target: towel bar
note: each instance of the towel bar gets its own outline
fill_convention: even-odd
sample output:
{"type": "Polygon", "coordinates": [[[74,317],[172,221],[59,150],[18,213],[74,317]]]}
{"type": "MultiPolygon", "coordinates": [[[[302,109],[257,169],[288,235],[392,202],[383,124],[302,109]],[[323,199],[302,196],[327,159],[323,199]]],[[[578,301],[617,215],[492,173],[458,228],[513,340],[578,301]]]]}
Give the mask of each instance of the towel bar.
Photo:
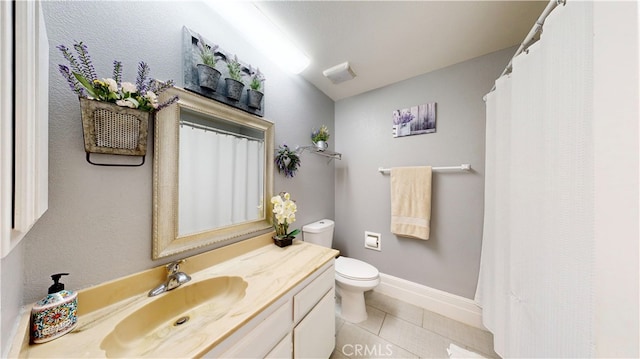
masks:
{"type": "MultiPolygon", "coordinates": [[[[453,170],[470,171],[471,169],[471,165],[469,164],[462,164],[459,166],[437,167],[432,167],[432,170],[453,170]]],[[[389,174],[391,170],[390,168],[385,168],[379,167],[378,170],[381,174],[389,174]]]]}

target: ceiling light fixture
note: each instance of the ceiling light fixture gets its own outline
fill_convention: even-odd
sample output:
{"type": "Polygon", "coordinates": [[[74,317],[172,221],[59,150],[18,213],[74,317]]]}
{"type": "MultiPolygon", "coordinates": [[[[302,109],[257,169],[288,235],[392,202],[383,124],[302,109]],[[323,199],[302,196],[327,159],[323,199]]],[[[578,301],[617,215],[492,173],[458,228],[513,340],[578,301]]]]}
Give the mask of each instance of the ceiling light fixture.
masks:
{"type": "Polygon", "coordinates": [[[206,3],[232,25],[256,48],[262,52],[274,62],[288,72],[295,74],[302,72],[310,63],[310,59],[290,41],[284,33],[261,11],[252,2],[238,1],[229,1],[209,0],[206,3]]]}
{"type": "Polygon", "coordinates": [[[350,68],[349,62],[345,62],[340,64],[323,71],[323,75],[333,82],[331,83],[337,84],[353,79],[356,75],[354,71],[350,68]]]}

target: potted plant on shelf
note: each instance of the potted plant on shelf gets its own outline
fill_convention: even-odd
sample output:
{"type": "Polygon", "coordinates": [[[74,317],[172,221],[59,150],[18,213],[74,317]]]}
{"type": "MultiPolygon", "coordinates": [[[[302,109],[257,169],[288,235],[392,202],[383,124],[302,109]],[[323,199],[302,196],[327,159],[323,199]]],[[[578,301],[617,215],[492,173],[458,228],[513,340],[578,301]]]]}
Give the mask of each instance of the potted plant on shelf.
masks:
{"type": "Polygon", "coordinates": [[[202,63],[197,64],[199,83],[200,86],[206,88],[215,92],[217,90],[218,84],[221,74],[215,67],[217,62],[217,57],[215,53],[219,46],[214,44],[210,45],[207,45],[202,36],[199,35],[197,45],[202,63]]]}
{"type": "Polygon", "coordinates": [[[257,109],[261,108],[262,99],[264,95],[262,91],[264,79],[263,75],[258,68],[254,71],[250,68],[251,74],[252,72],[251,79],[249,86],[250,87],[247,91],[247,102],[249,107],[257,109]]]}
{"type": "Polygon", "coordinates": [[[299,228],[289,232],[289,225],[296,221],[295,214],[297,211],[297,207],[296,202],[290,199],[290,194],[286,192],[281,192],[280,194],[271,198],[273,218],[273,226],[276,233],[273,238],[275,244],[280,247],[284,247],[292,244],[292,242],[295,237],[300,232],[299,228]]]}
{"type": "Polygon", "coordinates": [[[318,130],[314,129],[311,134],[312,141],[316,147],[320,151],[324,151],[329,147],[327,142],[330,136],[328,128],[324,124],[318,130]]]}
{"type": "Polygon", "coordinates": [[[229,77],[225,78],[226,86],[227,91],[226,96],[231,99],[237,101],[241,98],[243,87],[244,89],[244,84],[242,81],[242,66],[238,60],[237,55],[233,55],[235,57],[226,59],[229,77]]]}
{"type": "Polygon", "coordinates": [[[275,162],[278,172],[280,173],[284,172],[285,177],[294,177],[297,170],[301,163],[300,158],[295,150],[291,150],[285,143],[276,150],[274,162],[275,162]]]}
{"type": "Polygon", "coordinates": [[[136,83],[122,82],[122,62],[113,60],[113,76],[109,78],[98,78],[86,45],[79,41],[73,47],[77,54],[77,59],[70,49],[63,45],[56,46],[68,62],[70,67],[60,64],[59,70],[71,89],[79,98],[81,106],[85,149],[88,161],[93,164],[89,159],[89,153],[102,153],[124,155],[145,156],[148,131],[148,123],[151,115],[177,101],[179,97],[175,96],[163,103],[159,103],[157,95],[174,86],[173,80],[162,82],[148,78],[150,69],[144,61],[139,63],[136,83]]]}

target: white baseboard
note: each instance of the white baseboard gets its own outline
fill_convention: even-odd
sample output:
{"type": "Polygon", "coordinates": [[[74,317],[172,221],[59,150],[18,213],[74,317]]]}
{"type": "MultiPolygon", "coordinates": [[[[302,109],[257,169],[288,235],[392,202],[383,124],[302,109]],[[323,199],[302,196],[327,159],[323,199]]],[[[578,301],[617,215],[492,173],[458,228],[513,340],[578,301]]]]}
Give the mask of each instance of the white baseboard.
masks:
{"type": "Polygon", "coordinates": [[[474,327],[486,330],[482,323],[482,310],[473,300],[422,285],[389,275],[380,272],[381,283],[373,290],[375,291],[434,312],[474,327]]]}

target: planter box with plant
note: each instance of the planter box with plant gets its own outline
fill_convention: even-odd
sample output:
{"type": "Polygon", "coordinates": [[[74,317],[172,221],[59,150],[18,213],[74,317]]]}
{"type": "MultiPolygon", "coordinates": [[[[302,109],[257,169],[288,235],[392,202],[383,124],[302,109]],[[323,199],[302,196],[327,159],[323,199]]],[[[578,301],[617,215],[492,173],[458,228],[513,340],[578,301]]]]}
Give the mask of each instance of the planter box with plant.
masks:
{"type": "MultiPolygon", "coordinates": [[[[258,83],[262,78],[262,83],[257,92],[244,90],[251,86],[256,67],[244,62],[232,53],[214,45],[215,41],[211,41],[204,36],[183,26],[183,48],[182,55],[183,83],[184,89],[197,93],[203,96],[257,116],[264,116],[265,100],[264,96],[259,100],[257,99],[261,96],[258,92],[264,93],[264,78],[261,73],[257,79],[258,83]],[[219,80],[215,90],[202,86],[205,82],[200,80],[198,67],[204,67],[205,57],[213,56],[217,60],[216,68],[221,74],[220,78],[225,80],[219,80]],[[220,62],[224,62],[225,66],[220,66],[220,62]]],[[[213,84],[207,86],[214,88],[213,84]]]]}
{"type": "Polygon", "coordinates": [[[312,141],[318,150],[323,151],[329,147],[327,142],[330,136],[329,130],[326,125],[322,125],[318,130],[314,129],[311,134],[312,141]]]}
{"type": "Polygon", "coordinates": [[[215,92],[217,90],[218,84],[221,74],[215,67],[217,62],[216,50],[218,49],[218,46],[214,44],[210,45],[206,44],[203,37],[199,35],[197,45],[202,63],[197,64],[199,84],[202,87],[206,88],[215,92]]]}
{"type": "Polygon", "coordinates": [[[113,60],[113,76],[109,78],[98,78],[86,45],[79,41],[72,46],[76,50],[77,58],[70,49],[63,45],[57,47],[70,65],[59,65],[59,70],[73,92],[79,97],[81,107],[85,150],[88,163],[95,164],[90,159],[90,153],[142,156],[144,161],[148,134],[149,120],[153,113],[177,101],[177,95],[163,103],[158,103],[158,95],[173,86],[173,80],[162,82],[148,78],[150,67],[144,62],[139,63],[136,83],[122,82],[122,62],[113,60]]]}
{"type": "Polygon", "coordinates": [[[234,57],[226,59],[229,77],[225,78],[226,86],[227,91],[226,96],[232,100],[237,101],[241,98],[244,85],[242,81],[242,66],[239,61],[236,54],[234,57]]]}
{"type": "Polygon", "coordinates": [[[254,72],[251,68],[250,71],[252,72],[251,79],[249,86],[250,88],[247,90],[248,94],[247,103],[249,107],[259,109],[261,108],[261,104],[264,93],[262,92],[263,88],[263,83],[265,80],[258,67],[254,72]]]}

